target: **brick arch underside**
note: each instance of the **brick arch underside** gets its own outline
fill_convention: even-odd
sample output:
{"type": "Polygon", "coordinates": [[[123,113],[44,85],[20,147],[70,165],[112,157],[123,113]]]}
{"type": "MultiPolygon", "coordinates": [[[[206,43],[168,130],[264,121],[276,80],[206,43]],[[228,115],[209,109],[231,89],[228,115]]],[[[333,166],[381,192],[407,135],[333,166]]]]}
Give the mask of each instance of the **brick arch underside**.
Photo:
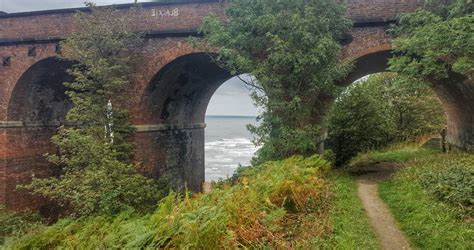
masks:
{"type": "MultiPolygon", "coordinates": [[[[441,80],[430,80],[430,86],[437,95],[441,102],[447,118],[448,124],[447,123],[448,133],[447,140],[452,147],[467,151],[474,152],[474,83],[470,80],[455,73],[451,73],[448,78],[441,80]]],[[[354,69],[342,83],[346,86],[363,77],[370,74],[387,71],[388,67],[388,61],[392,55],[392,51],[388,49],[378,50],[368,50],[367,54],[362,55],[354,60],[354,69]]]]}
{"type": "Polygon", "coordinates": [[[31,180],[32,175],[39,177],[52,175],[54,171],[44,157],[44,153],[54,152],[54,148],[51,142],[52,135],[57,131],[57,127],[64,122],[66,114],[72,105],[65,93],[66,89],[63,83],[72,79],[66,71],[71,67],[72,63],[52,57],[48,57],[37,61],[21,74],[10,95],[7,113],[7,120],[9,127],[6,132],[6,151],[5,163],[8,177],[5,182],[6,188],[5,203],[10,207],[15,209],[22,208],[38,209],[42,214],[54,213],[50,203],[43,199],[30,195],[24,190],[15,189],[17,185],[27,183],[31,180]]]}
{"type": "Polygon", "coordinates": [[[145,118],[148,125],[140,126],[135,136],[136,160],[142,164],[142,171],[155,178],[169,176],[175,180],[178,188],[186,187],[191,190],[200,191],[204,180],[204,142],[205,114],[212,95],[225,81],[231,78],[231,74],[216,64],[213,53],[194,51],[182,54],[158,69],[145,88],[140,103],[140,115],[145,118]]]}

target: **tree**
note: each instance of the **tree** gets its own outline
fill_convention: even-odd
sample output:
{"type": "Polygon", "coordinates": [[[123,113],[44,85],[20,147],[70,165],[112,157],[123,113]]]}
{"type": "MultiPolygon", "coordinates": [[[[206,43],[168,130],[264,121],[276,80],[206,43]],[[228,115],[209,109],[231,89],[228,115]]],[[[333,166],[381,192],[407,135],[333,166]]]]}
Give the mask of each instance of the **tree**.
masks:
{"type": "Polygon", "coordinates": [[[472,81],[474,74],[474,6],[473,0],[454,0],[451,5],[445,6],[438,3],[437,6],[442,6],[431,10],[420,10],[414,13],[405,14],[401,15],[396,26],[392,27],[391,32],[395,37],[394,44],[396,56],[390,60],[390,69],[401,74],[414,78],[429,82],[433,80],[439,80],[448,78],[454,74],[458,74],[468,78],[472,81]]]}
{"type": "Polygon", "coordinates": [[[404,76],[391,73],[384,73],[375,79],[381,82],[386,90],[385,99],[388,101],[393,123],[395,128],[394,140],[397,142],[408,141],[413,141],[417,137],[423,135],[436,134],[447,125],[446,116],[439,99],[430,87],[425,83],[413,78],[408,78],[404,76]]]}
{"type": "Polygon", "coordinates": [[[110,7],[98,8],[89,3],[90,13],[77,13],[75,17],[77,31],[68,36],[61,45],[63,49],[62,59],[77,62],[70,71],[74,80],[64,84],[70,89],[66,92],[74,105],[67,115],[67,120],[77,126],[73,127],[62,127],[57,135],[51,140],[58,149],[58,154],[49,155],[48,159],[58,168],[59,175],[44,179],[35,178],[27,187],[36,193],[56,201],[63,206],[67,206],[76,216],[116,213],[128,207],[132,207],[138,210],[145,210],[154,207],[160,194],[155,182],[139,174],[130,162],[132,147],[128,139],[133,130],[128,121],[128,113],[124,103],[125,93],[138,58],[133,48],[140,47],[143,40],[141,35],[133,32],[134,8],[127,12],[122,12],[110,7]]]}
{"type": "Polygon", "coordinates": [[[343,164],[358,153],[383,147],[391,143],[415,140],[418,136],[436,134],[446,126],[446,119],[440,101],[428,85],[415,79],[409,78],[392,73],[383,73],[370,76],[370,77],[349,87],[337,99],[329,118],[329,148],[335,152],[337,167],[343,164]]]}
{"type": "Polygon", "coordinates": [[[394,126],[391,122],[391,117],[388,103],[383,94],[384,90],[383,86],[378,80],[372,77],[367,80],[357,83],[349,87],[337,98],[329,118],[328,126],[329,148],[335,153],[336,159],[335,165],[340,166],[359,152],[378,148],[387,144],[392,141],[394,126]]]}
{"type": "Polygon", "coordinates": [[[350,67],[337,59],[341,47],[338,42],[350,28],[351,22],[344,17],[344,8],[332,0],[231,0],[226,11],[226,20],[222,21],[216,16],[210,16],[204,19],[204,23],[201,29],[205,36],[205,44],[218,49],[218,62],[233,74],[248,73],[258,80],[248,83],[254,88],[253,97],[256,104],[262,108],[261,122],[258,127],[249,127],[256,137],[255,144],[264,146],[259,150],[255,163],[271,159],[280,159],[294,154],[309,155],[316,151],[320,142],[321,126],[330,99],[338,95],[341,89],[332,84],[346,75],[350,67]]]}

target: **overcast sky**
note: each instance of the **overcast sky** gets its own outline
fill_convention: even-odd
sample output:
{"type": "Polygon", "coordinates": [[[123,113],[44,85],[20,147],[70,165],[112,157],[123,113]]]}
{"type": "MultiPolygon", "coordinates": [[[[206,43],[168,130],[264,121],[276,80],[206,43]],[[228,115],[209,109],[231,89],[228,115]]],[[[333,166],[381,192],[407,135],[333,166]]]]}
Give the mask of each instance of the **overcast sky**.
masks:
{"type": "MultiPolygon", "coordinates": [[[[84,7],[85,0],[0,0],[0,10],[9,13],[20,12],[41,10],[56,9],[69,8],[80,7],[84,7]]],[[[95,0],[91,1],[99,5],[123,4],[124,3],[133,3],[133,0],[95,0]]],[[[149,2],[144,0],[138,2],[149,2]]]]}
{"type": "MultiPolygon", "coordinates": [[[[208,108],[207,115],[226,115],[249,116],[256,116],[258,113],[257,109],[253,106],[249,93],[241,81],[237,79],[232,79],[222,85],[214,95],[208,108]]],[[[82,7],[84,6],[84,0],[0,0],[0,11],[10,13],[31,11],[55,9],[82,7]]],[[[95,0],[94,2],[99,5],[107,5],[116,4],[133,3],[133,0],[95,0]]],[[[150,0],[139,0],[139,2],[150,2],[150,0]]]]}

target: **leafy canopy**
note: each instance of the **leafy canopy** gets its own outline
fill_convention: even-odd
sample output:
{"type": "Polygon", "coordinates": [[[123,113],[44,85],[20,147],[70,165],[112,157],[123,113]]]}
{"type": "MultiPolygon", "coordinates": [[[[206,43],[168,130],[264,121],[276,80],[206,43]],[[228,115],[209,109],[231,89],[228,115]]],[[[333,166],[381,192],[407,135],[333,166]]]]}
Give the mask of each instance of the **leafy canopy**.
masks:
{"type": "Polygon", "coordinates": [[[234,74],[248,73],[257,80],[247,83],[254,88],[253,99],[258,106],[262,107],[261,122],[258,127],[249,127],[256,137],[256,144],[263,145],[255,162],[261,162],[268,159],[280,159],[293,154],[308,155],[316,151],[320,140],[321,128],[317,124],[322,121],[327,103],[323,100],[336,96],[341,89],[332,84],[346,75],[349,67],[338,60],[338,54],[341,47],[337,41],[350,29],[350,21],[344,17],[344,8],[332,0],[231,0],[225,13],[227,18],[221,21],[216,15],[205,18],[201,31],[205,34],[205,44],[218,49],[218,62],[234,74]]]}
{"type": "Polygon", "coordinates": [[[420,10],[414,13],[404,14],[398,19],[398,24],[391,29],[392,34],[397,38],[394,41],[395,51],[397,55],[390,62],[391,66],[391,70],[413,77],[420,78],[424,80],[438,80],[448,78],[453,72],[465,76],[472,80],[474,75],[474,3],[470,0],[455,0],[452,4],[431,10],[420,10]]]}

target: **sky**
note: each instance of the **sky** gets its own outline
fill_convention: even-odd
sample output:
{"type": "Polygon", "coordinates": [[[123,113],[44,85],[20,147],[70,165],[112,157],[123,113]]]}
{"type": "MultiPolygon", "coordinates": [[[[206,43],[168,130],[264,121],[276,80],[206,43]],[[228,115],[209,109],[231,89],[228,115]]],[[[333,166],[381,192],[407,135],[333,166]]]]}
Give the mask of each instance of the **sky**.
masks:
{"type": "MultiPolygon", "coordinates": [[[[9,13],[41,10],[56,9],[69,8],[80,7],[84,7],[85,0],[0,0],[0,11],[9,13]]],[[[114,4],[133,3],[133,0],[95,0],[91,1],[99,5],[109,5],[114,4]]],[[[141,2],[148,2],[142,0],[141,2]]]]}
{"type": "Polygon", "coordinates": [[[250,97],[250,91],[241,80],[236,77],[230,79],[221,86],[216,92],[213,96],[209,104],[206,115],[222,115],[245,116],[258,116],[258,109],[254,106],[252,101],[250,97]]]}
{"type": "MultiPolygon", "coordinates": [[[[255,116],[258,114],[258,110],[253,106],[249,91],[237,77],[229,80],[220,87],[213,96],[207,111],[206,115],[222,115],[245,116],[255,116]]],[[[0,0],[0,11],[10,13],[43,10],[68,8],[83,7],[85,0],[0,0]]],[[[94,0],[93,2],[99,5],[107,5],[116,4],[133,3],[133,0],[94,0]]],[[[139,0],[139,2],[149,2],[152,0],[139,0]]]]}

